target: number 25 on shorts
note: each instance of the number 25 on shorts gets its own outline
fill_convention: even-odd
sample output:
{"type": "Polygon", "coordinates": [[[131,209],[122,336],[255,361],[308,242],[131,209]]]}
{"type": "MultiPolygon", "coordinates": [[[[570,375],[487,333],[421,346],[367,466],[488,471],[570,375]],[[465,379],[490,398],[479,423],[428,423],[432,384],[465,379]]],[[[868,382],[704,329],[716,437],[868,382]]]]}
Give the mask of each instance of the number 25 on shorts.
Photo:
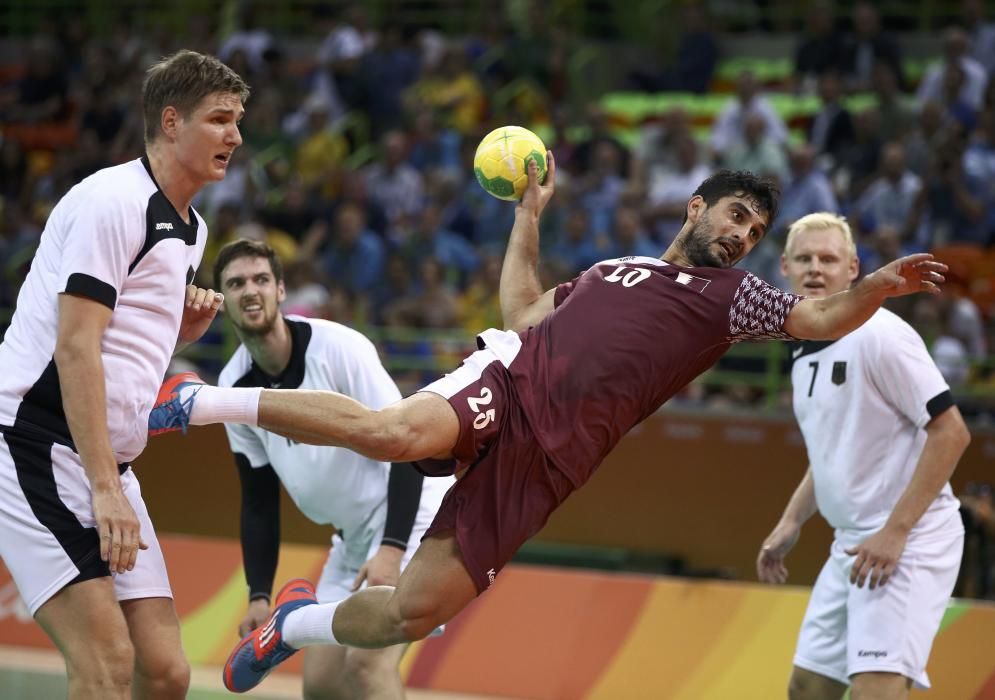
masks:
{"type": "Polygon", "coordinates": [[[468,397],[467,402],[471,411],[477,413],[472,426],[477,430],[481,430],[495,420],[495,408],[490,408],[482,411],[480,406],[488,406],[494,397],[490,389],[486,387],[482,387],[480,397],[468,397]]]}

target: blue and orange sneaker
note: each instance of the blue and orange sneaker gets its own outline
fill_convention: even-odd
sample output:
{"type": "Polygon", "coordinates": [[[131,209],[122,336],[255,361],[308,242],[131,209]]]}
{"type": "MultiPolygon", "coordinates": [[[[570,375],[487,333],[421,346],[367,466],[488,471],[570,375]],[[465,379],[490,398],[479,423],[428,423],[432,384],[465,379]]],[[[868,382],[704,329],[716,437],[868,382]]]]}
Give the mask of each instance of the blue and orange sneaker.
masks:
{"type": "Polygon", "coordinates": [[[244,637],[229,656],[223,671],[223,683],[230,692],[241,693],[254,688],[278,665],[298,651],[283,642],[282,627],[288,613],[301,607],[317,603],[314,586],[306,579],[294,579],[284,585],[276,597],[273,614],[267,622],[244,637]]]}
{"type": "Polygon", "coordinates": [[[206,383],[193,372],[184,372],[175,375],[166,380],[160,388],[156,401],[149,416],[148,425],[148,432],[150,436],[181,430],[186,434],[193,403],[200,386],[206,383]],[[181,390],[188,386],[198,386],[186,400],[181,400],[180,395],[181,390]]]}

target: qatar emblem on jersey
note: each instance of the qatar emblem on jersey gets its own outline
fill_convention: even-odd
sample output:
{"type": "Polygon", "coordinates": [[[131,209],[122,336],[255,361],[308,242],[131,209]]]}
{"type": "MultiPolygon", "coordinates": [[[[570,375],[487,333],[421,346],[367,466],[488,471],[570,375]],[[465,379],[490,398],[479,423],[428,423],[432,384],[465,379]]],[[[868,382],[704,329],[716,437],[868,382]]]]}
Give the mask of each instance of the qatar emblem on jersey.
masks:
{"type": "Polygon", "coordinates": [[[686,286],[702,294],[710,282],[710,280],[692,275],[682,272],[678,272],[676,280],[678,283],[686,286]]]}

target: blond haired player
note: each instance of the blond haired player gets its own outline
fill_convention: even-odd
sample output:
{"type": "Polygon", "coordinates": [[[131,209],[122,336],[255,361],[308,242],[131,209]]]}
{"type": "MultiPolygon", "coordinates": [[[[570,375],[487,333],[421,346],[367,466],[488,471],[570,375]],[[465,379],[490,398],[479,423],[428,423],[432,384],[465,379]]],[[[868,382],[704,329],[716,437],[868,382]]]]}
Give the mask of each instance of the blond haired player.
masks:
{"type": "MultiPolygon", "coordinates": [[[[929,688],[925,664],[958,573],[963,543],[963,525],[948,480],[971,438],[947,386],[918,334],[895,314],[881,308],[863,325],[837,341],[801,341],[792,350],[793,407],[807,447],[810,466],[773,531],[764,542],[756,563],[760,580],[771,583],[786,582],[785,556],[798,540],[801,526],[818,510],[836,531],[830,555],[814,587],[799,636],[788,694],[794,700],[840,699],[850,684],[853,700],[906,698],[912,685],[929,688]]],[[[819,213],[800,218],[789,230],[781,266],[795,293],[819,299],[848,289],[858,276],[858,259],[848,223],[834,214],[819,213]]]]}
{"type": "Polygon", "coordinates": [[[0,348],[0,554],[29,610],[65,658],[70,699],[185,698],[190,672],[180,644],[180,630],[165,565],[138,482],[129,464],[145,447],[149,412],[176,344],[196,341],[208,327],[223,299],[190,283],[203,253],[208,229],[190,203],[205,184],[223,179],[232,153],[241,143],[238,125],[249,90],[241,78],[216,58],[183,50],[150,67],[142,89],[147,155],[94,173],[71,189],[52,210],[17,302],[14,318],[0,348]]]}

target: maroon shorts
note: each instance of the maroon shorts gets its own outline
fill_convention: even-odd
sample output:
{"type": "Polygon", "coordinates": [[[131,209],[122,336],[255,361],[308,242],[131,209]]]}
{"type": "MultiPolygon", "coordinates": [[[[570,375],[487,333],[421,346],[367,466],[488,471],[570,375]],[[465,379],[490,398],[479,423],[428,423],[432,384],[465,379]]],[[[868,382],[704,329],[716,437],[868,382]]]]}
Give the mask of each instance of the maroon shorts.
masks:
{"type": "Polygon", "coordinates": [[[538,443],[520,405],[508,371],[487,349],[475,353],[457,370],[423,390],[444,395],[459,416],[460,430],[453,463],[425,461],[419,465],[426,473],[437,474],[467,468],[466,472],[447,493],[433,522],[424,537],[450,530],[455,533],[466,567],[480,594],[487,589],[521,545],[543,527],[549,516],[573,490],[573,486],[552,463],[538,443]]]}

